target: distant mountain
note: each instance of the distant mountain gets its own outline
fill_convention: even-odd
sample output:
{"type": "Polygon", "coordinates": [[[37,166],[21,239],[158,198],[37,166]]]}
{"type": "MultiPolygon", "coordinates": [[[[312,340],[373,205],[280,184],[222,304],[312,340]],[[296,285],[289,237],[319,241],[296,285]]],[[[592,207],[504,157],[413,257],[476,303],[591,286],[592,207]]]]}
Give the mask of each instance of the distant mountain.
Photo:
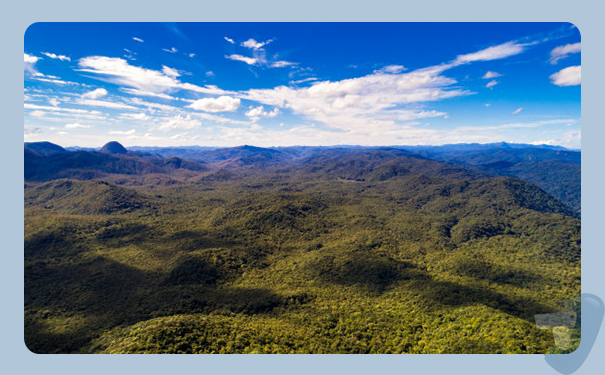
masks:
{"type": "Polygon", "coordinates": [[[164,174],[172,174],[179,170],[200,171],[206,170],[205,166],[197,162],[174,157],[164,158],[152,155],[148,156],[124,154],[121,145],[112,144],[105,148],[105,152],[89,151],[58,152],[42,154],[33,150],[29,147],[25,146],[24,175],[26,181],[46,181],[55,179],[68,178],[83,180],[99,179],[109,174],[127,175],[164,174]]]}
{"type": "Polygon", "coordinates": [[[103,153],[115,155],[116,154],[127,154],[128,150],[119,143],[115,141],[112,141],[107,143],[101,148],[100,152],[103,153]]]}
{"type": "Polygon", "coordinates": [[[50,142],[25,142],[24,146],[25,150],[42,156],[46,156],[63,153],[68,152],[64,148],[60,146],[50,142]]]}
{"type": "Polygon", "coordinates": [[[441,176],[475,178],[477,174],[461,168],[449,166],[411,153],[405,150],[393,148],[359,149],[334,148],[320,151],[313,155],[298,161],[293,168],[298,164],[302,165],[301,171],[321,175],[326,175],[348,180],[367,181],[383,181],[398,176],[414,175],[441,176]]]}
{"type": "Polygon", "coordinates": [[[298,175],[311,174],[317,177],[325,176],[356,181],[383,181],[394,177],[415,174],[438,176],[460,176],[464,178],[476,178],[480,176],[501,176],[518,178],[535,184],[576,211],[580,212],[581,152],[568,150],[561,147],[512,144],[504,142],[489,144],[461,144],[438,146],[363,147],[359,146],[320,147],[306,146],[264,148],[247,145],[227,148],[185,147],[160,148],[156,147],[133,147],[128,150],[117,142],[109,142],[98,151],[78,150],[71,152],[49,142],[25,143],[25,180],[42,181],[59,178],[96,179],[108,174],[141,175],[157,173],[170,175],[180,170],[212,173],[197,177],[200,182],[218,179],[232,178],[237,175],[224,171],[252,171],[262,168],[290,170],[298,175]]]}
{"type": "Polygon", "coordinates": [[[459,145],[404,147],[407,151],[415,152],[422,156],[493,176],[505,176],[518,178],[535,184],[567,205],[577,211],[581,209],[581,152],[568,150],[561,147],[524,145],[516,144],[499,143],[483,145],[475,144],[459,145]]]}

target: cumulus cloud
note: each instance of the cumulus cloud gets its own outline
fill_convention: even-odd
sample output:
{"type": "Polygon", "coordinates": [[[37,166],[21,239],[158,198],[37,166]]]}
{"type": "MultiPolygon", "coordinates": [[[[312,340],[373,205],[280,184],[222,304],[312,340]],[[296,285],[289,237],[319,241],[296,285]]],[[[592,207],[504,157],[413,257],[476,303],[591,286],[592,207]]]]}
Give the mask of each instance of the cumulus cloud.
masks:
{"type": "MultiPolygon", "coordinates": [[[[501,59],[522,53],[528,45],[512,41],[471,53],[459,55],[449,62],[405,73],[401,66],[389,66],[365,76],[337,81],[314,82],[310,87],[303,88],[280,86],[270,89],[252,89],[239,94],[241,98],[272,106],[291,110],[295,114],[301,114],[309,120],[324,124],[328,128],[357,134],[368,133],[369,131],[386,133],[409,125],[411,121],[433,117],[446,116],[444,112],[424,109],[427,103],[460,96],[472,94],[471,92],[455,86],[457,80],[445,76],[444,72],[454,67],[475,62],[501,59]]],[[[491,83],[489,88],[496,84],[491,83]]]]}
{"type": "Polygon", "coordinates": [[[575,86],[581,84],[581,66],[570,66],[559,71],[559,72],[555,73],[550,76],[551,81],[554,85],[561,86],[575,86]]]}
{"type": "Polygon", "coordinates": [[[492,71],[487,71],[482,78],[485,79],[490,79],[500,77],[502,76],[502,74],[492,71]]]}
{"type": "Polygon", "coordinates": [[[549,62],[554,65],[558,63],[559,60],[566,58],[571,54],[581,52],[581,42],[572,44],[568,44],[554,48],[551,52],[549,62]]]}
{"type": "Polygon", "coordinates": [[[63,55],[57,55],[53,53],[44,52],[40,53],[52,59],[57,59],[63,61],[71,61],[70,57],[63,55]]]}
{"type": "Polygon", "coordinates": [[[193,109],[208,112],[230,112],[235,111],[239,108],[241,101],[239,98],[235,98],[227,96],[221,96],[217,98],[206,98],[197,100],[192,103],[188,107],[193,109]]]}
{"type": "Polygon", "coordinates": [[[282,86],[271,89],[253,89],[241,94],[242,98],[277,107],[290,109],[296,114],[301,114],[314,121],[320,122],[331,128],[360,131],[369,127],[379,129],[396,128],[398,123],[428,117],[442,116],[446,114],[438,111],[427,111],[420,109],[402,109],[397,107],[439,100],[469,94],[468,91],[449,87],[457,82],[440,74],[439,69],[421,69],[410,73],[394,74],[373,74],[361,77],[332,82],[328,81],[318,82],[309,87],[297,88],[282,86]]]}
{"type": "Polygon", "coordinates": [[[82,95],[85,98],[93,99],[97,99],[105,96],[108,94],[107,90],[103,88],[99,88],[92,91],[86,93],[82,95]]]}
{"type": "Polygon", "coordinates": [[[35,64],[40,58],[35,56],[24,53],[24,62],[26,63],[35,64]]]}
{"type": "Polygon", "coordinates": [[[498,84],[499,82],[495,80],[491,80],[493,81],[488,82],[485,87],[487,88],[491,88],[498,84]]]}
{"type": "Polygon", "coordinates": [[[24,72],[29,75],[31,76],[42,75],[35,69],[35,64],[40,58],[36,56],[30,55],[26,53],[24,53],[24,72]]]}
{"type": "Polygon", "coordinates": [[[272,42],[274,40],[270,39],[269,40],[262,42],[258,42],[254,39],[251,38],[241,43],[241,46],[245,47],[250,49],[257,50],[261,49],[264,46],[272,42]]]}
{"type": "Polygon", "coordinates": [[[511,115],[515,115],[519,113],[523,110],[523,107],[519,108],[515,110],[512,113],[511,111],[511,115]]]}
{"type": "Polygon", "coordinates": [[[180,76],[180,72],[177,70],[163,65],[162,67],[162,71],[166,76],[173,77],[175,78],[180,76]]]}
{"type": "Polygon", "coordinates": [[[180,116],[175,116],[168,119],[160,125],[158,129],[164,131],[168,131],[176,129],[182,129],[187,130],[196,128],[202,125],[201,121],[195,119],[191,119],[190,115],[184,117],[180,116]]]}
{"type": "Polygon", "coordinates": [[[232,44],[235,44],[235,41],[234,40],[230,38],[225,36],[224,39],[228,42],[232,44]]]}
{"type": "Polygon", "coordinates": [[[532,142],[532,144],[541,145],[556,145],[566,147],[572,149],[581,149],[581,130],[573,130],[563,134],[561,137],[554,139],[540,140],[532,142]]]}
{"type": "Polygon", "coordinates": [[[177,78],[167,75],[163,72],[130,65],[125,59],[100,56],[91,56],[79,60],[80,71],[91,73],[95,74],[95,78],[104,81],[148,92],[159,93],[171,92],[181,90],[186,90],[206,94],[228,94],[229,92],[210,85],[203,87],[179,81],[177,78]]]}
{"type": "Polygon", "coordinates": [[[259,106],[257,107],[253,107],[245,113],[246,116],[254,118],[265,117],[273,118],[277,116],[280,112],[278,108],[274,108],[272,111],[268,112],[264,111],[264,107],[263,106],[259,106]]]}

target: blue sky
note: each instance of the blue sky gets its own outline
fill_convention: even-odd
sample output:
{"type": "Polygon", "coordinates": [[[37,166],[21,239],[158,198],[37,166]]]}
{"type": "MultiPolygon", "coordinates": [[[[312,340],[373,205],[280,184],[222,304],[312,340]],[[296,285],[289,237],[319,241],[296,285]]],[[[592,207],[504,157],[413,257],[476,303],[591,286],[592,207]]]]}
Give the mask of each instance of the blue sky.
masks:
{"type": "Polygon", "coordinates": [[[26,31],[24,45],[24,141],[46,140],[65,146],[98,147],[113,139],[127,146],[234,146],[246,144],[261,146],[320,145],[401,145],[506,142],[560,145],[580,149],[581,129],[580,109],[581,73],[580,32],[568,23],[66,23],[36,23],[26,31]]]}

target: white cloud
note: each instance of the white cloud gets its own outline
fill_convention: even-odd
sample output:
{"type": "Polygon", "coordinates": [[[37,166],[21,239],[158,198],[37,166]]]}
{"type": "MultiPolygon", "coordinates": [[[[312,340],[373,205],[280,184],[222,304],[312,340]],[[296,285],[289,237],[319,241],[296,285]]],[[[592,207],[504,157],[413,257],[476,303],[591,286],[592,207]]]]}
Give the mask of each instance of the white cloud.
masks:
{"type": "Polygon", "coordinates": [[[297,84],[309,82],[313,81],[317,81],[318,79],[315,77],[311,77],[307,78],[293,81],[290,81],[290,84],[297,84]]]}
{"type": "Polygon", "coordinates": [[[225,36],[224,39],[228,42],[232,44],[235,44],[235,41],[234,40],[230,38],[225,36]]]}
{"type": "Polygon", "coordinates": [[[134,120],[145,120],[149,119],[149,115],[148,117],[145,113],[122,113],[124,114],[120,114],[120,118],[134,120]]]}
{"type": "Polygon", "coordinates": [[[69,123],[71,124],[66,124],[65,127],[67,129],[87,128],[91,128],[93,126],[89,125],[85,125],[77,123],[69,123]]]}
{"type": "Polygon", "coordinates": [[[142,106],[153,112],[153,110],[158,110],[162,111],[171,112],[178,111],[179,109],[180,108],[176,107],[159,103],[145,101],[139,98],[132,98],[127,100],[127,102],[133,105],[142,106]]]}
{"type": "Polygon", "coordinates": [[[172,49],[163,49],[161,50],[171,53],[175,53],[179,51],[174,47],[170,48],[172,49]]]}
{"type": "Polygon", "coordinates": [[[51,104],[51,105],[56,107],[57,105],[58,107],[59,102],[56,98],[52,98],[48,100],[49,104],[51,104]]]}
{"type": "Polygon", "coordinates": [[[270,66],[275,68],[279,68],[293,66],[297,65],[296,63],[287,61],[273,61],[270,66]]]}
{"type": "Polygon", "coordinates": [[[528,44],[520,44],[512,41],[484,49],[474,53],[466,54],[457,56],[454,64],[461,64],[479,61],[488,61],[501,59],[522,53],[528,44]]]}
{"type": "Polygon", "coordinates": [[[45,116],[46,114],[46,112],[38,110],[36,110],[31,112],[30,111],[29,115],[35,117],[41,118],[45,116]]]}
{"type": "Polygon", "coordinates": [[[44,106],[28,103],[24,103],[24,109],[39,110],[43,111],[58,112],[62,112],[81,115],[88,114],[100,115],[102,113],[98,111],[91,111],[80,109],[65,108],[56,106],[44,106]]]}
{"type": "Polygon", "coordinates": [[[487,71],[482,78],[485,79],[490,79],[500,77],[502,76],[502,74],[492,71],[487,71]]]}
{"type": "Polygon", "coordinates": [[[487,88],[491,88],[498,84],[499,82],[497,80],[493,80],[489,82],[488,82],[485,87],[487,88]]]}
{"type": "Polygon", "coordinates": [[[175,78],[180,76],[180,72],[177,70],[163,65],[162,68],[162,72],[167,76],[175,78]]]}
{"type": "Polygon", "coordinates": [[[210,71],[207,71],[205,74],[206,77],[213,77],[215,76],[214,72],[210,71]]]}
{"type": "Polygon", "coordinates": [[[107,101],[96,100],[88,99],[82,99],[78,101],[77,100],[77,104],[84,105],[102,107],[113,109],[137,109],[134,107],[126,104],[107,101]]]}
{"type": "Polygon", "coordinates": [[[191,58],[195,57],[197,55],[194,53],[190,53],[188,56],[191,58]]]}
{"type": "MultiPolygon", "coordinates": [[[[62,85],[80,85],[80,83],[73,82],[61,80],[56,78],[32,77],[34,78],[31,79],[43,82],[52,83],[62,85]]],[[[36,74],[42,76],[44,76],[42,74],[38,73],[36,74]]]]}
{"type": "Polygon", "coordinates": [[[35,56],[24,53],[24,62],[26,63],[35,64],[40,58],[35,56]]]}
{"type": "Polygon", "coordinates": [[[241,102],[239,98],[235,98],[227,96],[221,96],[217,98],[206,98],[197,100],[188,106],[193,109],[208,112],[229,112],[236,111],[239,107],[241,102]]]}
{"type": "Polygon", "coordinates": [[[40,53],[52,59],[57,59],[63,61],[71,61],[70,57],[63,55],[57,55],[53,53],[43,52],[40,53]]]}
{"type": "Polygon", "coordinates": [[[42,129],[40,127],[36,127],[32,128],[27,127],[25,128],[24,129],[24,135],[27,136],[38,134],[42,133],[42,129]]]}
{"type": "Polygon", "coordinates": [[[36,56],[30,55],[26,53],[24,53],[24,72],[29,75],[32,76],[41,75],[35,68],[35,64],[40,58],[36,56]]]}
{"type": "Polygon", "coordinates": [[[264,42],[258,42],[254,39],[251,38],[241,43],[241,46],[245,47],[250,49],[257,50],[261,49],[264,46],[272,42],[274,40],[270,39],[264,42]]]}
{"type": "Polygon", "coordinates": [[[135,134],[136,132],[135,128],[130,130],[126,131],[113,130],[108,132],[109,135],[120,135],[131,136],[135,134]]]}
{"type": "Polygon", "coordinates": [[[512,113],[511,111],[511,115],[515,115],[519,113],[523,110],[523,107],[519,108],[515,110],[512,113]]]}
{"type": "Polygon", "coordinates": [[[581,44],[579,41],[578,43],[570,44],[565,45],[556,47],[551,51],[550,56],[549,62],[552,64],[557,64],[558,61],[562,59],[567,58],[570,54],[577,53],[581,52],[581,44]]]}
{"type": "Polygon", "coordinates": [[[127,88],[121,88],[120,90],[131,95],[138,96],[143,96],[154,97],[171,100],[182,100],[179,98],[175,97],[165,94],[161,93],[157,93],[143,90],[127,88]]]}
{"type": "Polygon", "coordinates": [[[535,141],[530,143],[537,145],[556,145],[566,147],[572,149],[581,149],[581,130],[573,130],[563,134],[561,137],[555,139],[541,140],[535,141]]]}
{"type": "Polygon", "coordinates": [[[429,117],[442,116],[446,113],[411,108],[403,109],[398,107],[417,105],[417,103],[428,102],[469,94],[469,92],[456,88],[449,88],[457,81],[439,74],[441,70],[433,68],[398,74],[373,74],[362,77],[333,82],[327,81],[314,83],[311,87],[295,88],[281,86],[271,89],[252,89],[241,94],[241,98],[277,107],[290,109],[296,114],[301,114],[310,119],[324,124],[328,127],[348,131],[366,131],[371,128],[385,130],[400,127],[402,122],[429,117]]]}
{"type": "Polygon", "coordinates": [[[143,43],[145,41],[141,39],[136,37],[133,37],[132,39],[139,42],[143,43]]]}
{"type": "Polygon", "coordinates": [[[106,96],[108,93],[106,89],[102,88],[99,88],[92,91],[86,93],[82,95],[82,97],[92,99],[97,99],[106,96]]]}
{"type": "Polygon", "coordinates": [[[559,86],[575,86],[581,84],[581,66],[571,66],[561,70],[558,72],[551,75],[550,78],[553,84],[559,86]]]}
{"type": "Polygon", "coordinates": [[[202,87],[187,83],[181,82],[174,77],[167,75],[163,72],[130,65],[126,60],[119,58],[113,58],[101,56],[91,56],[79,60],[80,71],[96,74],[96,79],[149,92],[158,93],[170,92],[180,90],[186,90],[206,94],[214,94],[219,95],[228,94],[229,92],[210,85],[202,87]]]}
{"type": "Polygon", "coordinates": [[[246,116],[254,118],[263,117],[275,118],[280,112],[278,108],[274,108],[271,112],[265,112],[263,106],[259,106],[257,107],[253,107],[245,113],[246,116]]]}
{"type": "Polygon", "coordinates": [[[248,57],[236,54],[231,54],[233,55],[225,55],[225,58],[232,60],[239,61],[243,62],[249,65],[254,65],[258,64],[258,59],[250,57],[248,57]]]}
{"type": "Polygon", "coordinates": [[[191,116],[183,117],[179,115],[171,118],[167,119],[167,121],[161,124],[158,129],[163,131],[167,131],[177,129],[182,129],[187,130],[196,128],[202,125],[201,121],[195,119],[191,119],[191,116]]]}
{"type": "Polygon", "coordinates": [[[389,65],[377,70],[375,70],[374,73],[379,74],[396,74],[401,72],[407,70],[403,65],[389,65]]]}

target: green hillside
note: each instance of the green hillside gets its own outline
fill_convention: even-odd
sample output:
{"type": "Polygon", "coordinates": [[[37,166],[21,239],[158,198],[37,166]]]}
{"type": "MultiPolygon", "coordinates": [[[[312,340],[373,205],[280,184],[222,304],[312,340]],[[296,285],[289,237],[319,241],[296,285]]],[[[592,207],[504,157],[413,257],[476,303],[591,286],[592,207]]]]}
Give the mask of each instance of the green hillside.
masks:
{"type": "Polygon", "coordinates": [[[213,170],[171,185],[147,185],[141,182],[119,186],[103,181],[56,180],[46,183],[27,183],[25,191],[25,335],[28,348],[39,353],[107,352],[115,353],[545,353],[553,344],[552,332],[536,329],[533,315],[555,311],[559,302],[580,292],[580,222],[575,213],[535,186],[516,179],[487,177],[425,159],[377,153],[306,162],[302,168],[213,170]],[[405,173],[384,174],[395,166],[405,173]]]}

